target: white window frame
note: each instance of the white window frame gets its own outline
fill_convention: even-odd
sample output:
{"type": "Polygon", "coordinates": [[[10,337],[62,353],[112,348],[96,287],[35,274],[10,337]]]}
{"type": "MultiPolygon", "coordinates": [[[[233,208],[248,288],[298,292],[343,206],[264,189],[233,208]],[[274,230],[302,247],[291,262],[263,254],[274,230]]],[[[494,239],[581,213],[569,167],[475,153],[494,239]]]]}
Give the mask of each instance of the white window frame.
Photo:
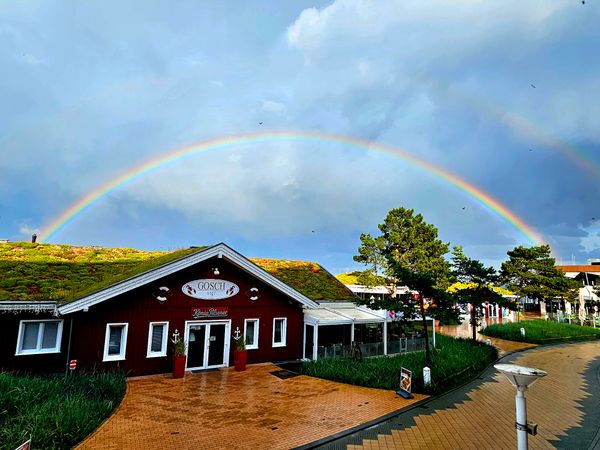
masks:
{"type": "Polygon", "coordinates": [[[128,323],[107,323],[106,327],[103,357],[103,361],[116,361],[125,360],[127,343],[128,329],[128,323]],[[124,326],[121,342],[121,347],[119,355],[108,355],[109,340],[110,334],[110,326],[124,326]]]}
{"type": "Polygon", "coordinates": [[[15,356],[45,354],[60,353],[61,348],[63,325],[63,319],[50,319],[46,320],[20,320],[15,356]],[[39,323],[40,325],[38,329],[38,335],[35,349],[22,350],[22,348],[25,329],[25,323],[39,323]],[[58,323],[56,342],[55,348],[43,349],[40,347],[43,339],[43,332],[45,327],[44,323],[58,323]]]}
{"type": "Polygon", "coordinates": [[[246,335],[247,323],[250,322],[255,322],[253,338],[254,343],[255,344],[251,345],[246,344],[246,349],[252,350],[260,348],[259,347],[259,326],[260,320],[257,318],[247,318],[249,319],[244,319],[244,339],[246,339],[246,335]]]}
{"type": "Polygon", "coordinates": [[[159,321],[157,322],[150,322],[149,325],[148,337],[147,352],[147,358],[163,357],[167,356],[167,348],[169,328],[169,321],[159,321]],[[155,325],[164,325],[164,330],[161,348],[163,349],[159,352],[154,352],[151,350],[152,338],[152,330],[155,325]]]}
{"type": "Polygon", "coordinates": [[[272,342],[272,347],[285,347],[286,345],[287,333],[287,317],[276,317],[273,319],[272,342]],[[281,333],[282,342],[275,342],[275,325],[277,320],[282,320],[283,322],[281,333]]]}

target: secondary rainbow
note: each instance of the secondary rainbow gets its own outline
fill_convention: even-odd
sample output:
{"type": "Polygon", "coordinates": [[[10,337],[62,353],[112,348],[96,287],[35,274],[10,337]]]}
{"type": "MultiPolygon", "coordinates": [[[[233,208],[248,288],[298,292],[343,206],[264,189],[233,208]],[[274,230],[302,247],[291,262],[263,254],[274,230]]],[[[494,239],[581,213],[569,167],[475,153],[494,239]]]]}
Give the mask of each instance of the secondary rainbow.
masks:
{"type": "Polygon", "coordinates": [[[473,198],[487,209],[505,221],[521,234],[533,245],[539,245],[545,242],[542,236],[522,219],[497,200],[467,181],[448,171],[402,149],[349,136],[326,133],[293,130],[289,131],[272,131],[232,135],[204,141],[165,152],[141,164],[135,166],[95,188],[70,206],[41,231],[40,242],[47,242],[58,234],[64,227],[93,206],[110,193],[129,183],[171,163],[204,152],[251,144],[283,142],[319,142],[334,143],[386,153],[399,158],[447,182],[455,188],[473,198]]]}

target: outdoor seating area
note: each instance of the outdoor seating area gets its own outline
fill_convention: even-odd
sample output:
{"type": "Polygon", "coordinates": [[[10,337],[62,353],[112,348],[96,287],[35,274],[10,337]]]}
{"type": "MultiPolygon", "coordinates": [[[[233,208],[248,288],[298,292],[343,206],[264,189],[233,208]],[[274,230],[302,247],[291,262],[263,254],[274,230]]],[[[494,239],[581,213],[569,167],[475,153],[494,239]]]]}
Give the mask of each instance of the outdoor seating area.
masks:
{"type": "MultiPolygon", "coordinates": [[[[357,356],[366,357],[380,356],[424,350],[425,346],[421,320],[409,321],[399,321],[397,314],[390,314],[386,311],[377,311],[361,306],[345,304],[329,304],[317,310],[313,310],[305,312],[305,346],[304,359],[336,358],[357,356]],[[356,349],[352,344],[356,342],[356,349]]],[[[434,321],[428,318],[430,347],[435,347],[435,338],[434,321]]]]}

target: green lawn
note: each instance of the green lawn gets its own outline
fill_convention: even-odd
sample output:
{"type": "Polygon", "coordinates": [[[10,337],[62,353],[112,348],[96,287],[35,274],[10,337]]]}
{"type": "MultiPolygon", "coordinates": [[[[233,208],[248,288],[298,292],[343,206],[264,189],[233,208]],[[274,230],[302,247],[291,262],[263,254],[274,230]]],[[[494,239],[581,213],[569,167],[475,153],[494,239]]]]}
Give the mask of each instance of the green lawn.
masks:
{"type": "Polygon", "coordinates": [[[32,448],[41,449],[62,449],[71,448],[98,427],[103,420],[108,417],[122,399],[125,391],[125,377],[121,374],[112,373],[80,374],[67,377],[56,375],[46,377],[32,376],[18,376],[6,373],[0,373],[0,449],[12,450],[32,436],[32,448]]]}
{"type": "Polygon", "coordinates": [[[437,349],[432,351],[432,362],[431,367],[432,385],[426,389],[423,385],[422,371],[425,364],[423,351],[385,357],[365,358],[361,361],[355,361],[349,358],[327,359],[305,362],[302,366],[302,372],[307,375],[350,384],[377,388],[397,390],[400,368],[405,367],[413,372],[413,392],[436,394],[444,392],[474,377],[491,363],[497,359],[497,349],[480,342],[462,339],[456,339],[441,335],[436,335],[437,349]]]}
{"type": "Polygon", "coordinates": [[[480,333],[489,336],[508,340],[540,344],[574,340],[588,340],[600,338],[600,328],[596,328],[571,324],[540,320],[530,320],[512,323],[497,324],[491,325],[480,331],[480,333]],[[525,335],[523,338],[520,329],[525,328],[525,335]]]}

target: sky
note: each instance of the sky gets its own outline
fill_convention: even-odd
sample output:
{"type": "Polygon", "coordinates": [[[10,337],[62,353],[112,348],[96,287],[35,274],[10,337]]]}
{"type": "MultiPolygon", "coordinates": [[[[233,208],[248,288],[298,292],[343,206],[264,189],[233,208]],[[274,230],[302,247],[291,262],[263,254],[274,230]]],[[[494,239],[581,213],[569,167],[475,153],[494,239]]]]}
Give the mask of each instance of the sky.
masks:
{"type": "Polygon", "coordinates": [[[217,2],[176,1],[42,1],[0,1],[0,238],[19,241],[44,232],[62,213],[93,190],[137,166],[179,148],[229,136],[283,131],[336,134],[371,142],[376,145],[357,147],[330,140],[248,141],[203,152],[161,166],[102,196],[47,239],[53,243],[165,250],[224,242],[246,256],[315,260],[335,274],[362,268],[353,261],[363,232],[375,235],[388,210],[401,206],[413,209],[438,228],[441,240],[463,247],[467,255],[498,267],[515,245],[534,245],[528,237],[474,197],[408,159],[376,151],[377,144],[401,150],[460,178],[495,199],[543,237],[560,264],[583,263],[600,255],[600,0],[555,0],[447,0],[225,1],[217,2]]]}

